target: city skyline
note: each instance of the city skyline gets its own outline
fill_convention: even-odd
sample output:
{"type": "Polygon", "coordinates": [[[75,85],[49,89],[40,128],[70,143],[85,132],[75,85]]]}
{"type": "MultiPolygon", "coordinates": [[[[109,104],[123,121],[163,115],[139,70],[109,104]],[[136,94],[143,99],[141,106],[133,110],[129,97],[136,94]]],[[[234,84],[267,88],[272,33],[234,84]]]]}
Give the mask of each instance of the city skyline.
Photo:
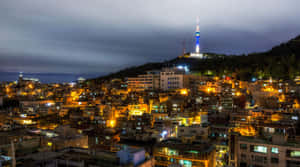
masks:
{"type": "Polygon", "coordinates": [[[0,1],[0,167],[55,167],[185,167],[289,167],[300,166],[300,43],[299,0],[228,0],[224,1],[176,0],[99,0],[80,1],[68,0],[29,0],[23,1],[0,1]]]}

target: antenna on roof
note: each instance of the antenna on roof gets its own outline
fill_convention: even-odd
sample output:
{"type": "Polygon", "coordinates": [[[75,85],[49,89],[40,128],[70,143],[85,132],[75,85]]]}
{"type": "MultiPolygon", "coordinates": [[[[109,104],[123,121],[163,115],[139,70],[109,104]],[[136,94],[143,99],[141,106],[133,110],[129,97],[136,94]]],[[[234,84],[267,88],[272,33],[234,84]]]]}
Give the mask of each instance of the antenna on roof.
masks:
{"type": "Polygon", "coordinates": [[[182,55],[184,55],[186,52],[186,41],[184,39],[182,43],[183,47],[182,45],[183,49],[183,51],[182,55]]]}

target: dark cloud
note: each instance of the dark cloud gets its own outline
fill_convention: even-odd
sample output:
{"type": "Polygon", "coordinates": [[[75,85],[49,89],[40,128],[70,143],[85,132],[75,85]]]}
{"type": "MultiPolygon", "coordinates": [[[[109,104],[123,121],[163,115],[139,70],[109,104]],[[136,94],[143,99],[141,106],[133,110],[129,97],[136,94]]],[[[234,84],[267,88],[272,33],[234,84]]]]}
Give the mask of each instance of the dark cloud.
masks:
{"type": "Polygon", "coordinates": [[[254,0],[239,1],[235,0],[228,0],[224,1],[214,0],[204,2],[193,0],[186,1],[180,0],[167,0],[163,1],[157,0],[147,1],[133,0],[129,1],[117,0],[93,0],[89,1],[57,0],[50,1],[28,0],[24,1],[10,0],[0,1],[0,71],[9,71],[69,73],[95,73],[104,74],[119,70],[125,67],[149,62],[166,60],[176,57],[181,53],[183,39],[187,42],[189,50],[193,49],[193,33],[195,29],[196,17],[199,16],[201,32],[201,48],[203,52],[212,52],[230,54],[237,54],[264,51],[299,34],[300,24],[298,20],[300,1],[296,0],[268,0],[264,1],[254,0]]]}

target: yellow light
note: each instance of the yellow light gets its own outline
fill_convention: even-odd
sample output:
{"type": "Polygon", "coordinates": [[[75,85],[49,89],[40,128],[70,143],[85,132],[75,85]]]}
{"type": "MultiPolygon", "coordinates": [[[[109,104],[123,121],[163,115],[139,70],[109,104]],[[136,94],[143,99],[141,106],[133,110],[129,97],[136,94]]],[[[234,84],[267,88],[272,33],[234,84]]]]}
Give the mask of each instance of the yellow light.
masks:
{"type": "Polygon", "coordinates": [[[48,142],[47,144],[50,148],[52,146],[52,142],[48,142]]]}
{"type": "Polygon", "coordinates": [[[180,92],[181,95],[187,95],[188,93],[187,89],[181,89],[180,92]]]}
{"type": "Polygon", "coordinates": [[[282,117],[278,114],[275,114],[271,115],[271,120],[275,122],[276,122],[282,119],[282,117]]]}
{"type": "Polygon", "coordinates": [[[30,84],[27,86],[31,89],[33,89],[33,85],[31,84],[30,84]]]}
{"type": "Polygon", "coordinates": [[[215,93],[216,92],[215,88],[211,87],[207,87],[206,90],[207,93],[215,93]]]}
{"type": "Polygon", "coordinates": [[[187,119],[188,118],[182,118],[180,122],[182,124],[180,125],[188,126],[187,119]]]}
{"type": "Polygon", "coordinates": [[[116,124],[116,120],[108,120],[109,124],[108,123],[108,127],[114,128],[116,124]]]}
{"type": "Polygon", "coordinates": [[[245,126],[243,127],[238,127],[234,129],[235,132],[239,132],[242,136],[255,136],[256,134],[256,133],[255,129],[251,126],[245,126]]]}
{"type": "Polygon", "coordinates": [[[79,92],[78,94],[76,91],[72,91],[70,94],[72,98],[73,101],[77,101],[75,100],[79,99],[79,95],[82,93],[79,92]]]}
{"type": "Polygon", "coordinates": [[[143,111],[139,110],[132,110],[131,112],[130,110],[130,115],[139,116],[143,115],[143,111]]]}
{"type": "Polygon", "coordinates": [[[279,102],[285,102],[285,95],[283,93],[280,97],[279,95],[279,102]]]}
{"type": "Polygon", "coordinates": [[[294,101],[293,108],[300,108],[300,104],[299,104],[298,100],[295,99],[294,101]]]}
{"type": "Polygon", "coordinates": [[[201,122],[201,116],[196,116],[194,119],[193,125],[194,124],[200,124],[201,122]]]}
{"type": "Polygon", "coordinates": [[[48,92],[47,94],[47,98],[48,97],[53,95],[53,92],[48,92]]]}
{"type": "Polygon", "coordinates": [[[32,124],[32,120],[23,120],[23,124],[32,124]]]}
{"type": "Polygon", "coordinates": [[[76,96],[76,92],[74,91],[72,91],[71,94],[72,97],[76,96]]]}
{"type": "Polygon", "coordinates": [[[275,90],[272,86],[267,86],[262,90],[266,92],[270,92],[275,93],[279,91],[275,90]]]}
{"type": "Polygon", "coordinates": [[[27,96],[27,92],[21,92],[22,97],[23,96],[27,96]]]}

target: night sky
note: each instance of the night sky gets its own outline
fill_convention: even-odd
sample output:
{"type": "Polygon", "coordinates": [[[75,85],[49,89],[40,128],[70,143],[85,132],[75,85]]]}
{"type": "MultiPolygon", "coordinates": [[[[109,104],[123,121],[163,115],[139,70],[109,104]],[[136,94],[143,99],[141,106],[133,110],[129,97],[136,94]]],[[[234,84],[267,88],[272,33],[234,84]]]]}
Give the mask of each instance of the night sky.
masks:
{"type": "Polygon", "coordinates": [[[300,34],[300,0],[182,0],[77,0],[0,0],[0,72],[50,73],[95,74],[101,75],[117,71],[123,68],[144,63],[168,60],[177,57],[182,51],[182,41],[185,40],[189,50],[191,50],[197,17],[199,17],[199,21],[201,36],[200,42],[202,52],[210,52],[230,54],[238,54],[265,51],[300,34]]]}

